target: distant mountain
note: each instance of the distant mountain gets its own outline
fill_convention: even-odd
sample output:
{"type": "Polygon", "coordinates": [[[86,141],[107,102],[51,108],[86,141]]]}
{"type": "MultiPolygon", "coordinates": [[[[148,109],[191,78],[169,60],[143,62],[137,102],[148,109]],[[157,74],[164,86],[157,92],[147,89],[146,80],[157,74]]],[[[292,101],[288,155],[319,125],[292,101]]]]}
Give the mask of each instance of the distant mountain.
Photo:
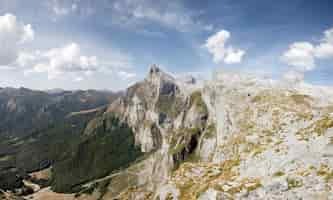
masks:
{"type": "Polygon", "coordinates": [[[55,88],[53,89],[45,90],[46,93],[51,94],[59,94],[65,92],[66,90],[59,88],[55,88]]]}
{"type": "Polygon", "coordinates": [[[102,91],[89,90],[85,91],[65,91],[63,90],[49,93],[41,91],[36,91],[24,88],[14,89],[16,88],[2,88],[0,91],[0,135],[15,136],[20,136],[27,135],[36,130],[44,128],[53,123],[64,119],[69,113],[78,111],[91,109],[109,104],[113,100],[119,96],[117,93],[114,93],[102,91]]]}

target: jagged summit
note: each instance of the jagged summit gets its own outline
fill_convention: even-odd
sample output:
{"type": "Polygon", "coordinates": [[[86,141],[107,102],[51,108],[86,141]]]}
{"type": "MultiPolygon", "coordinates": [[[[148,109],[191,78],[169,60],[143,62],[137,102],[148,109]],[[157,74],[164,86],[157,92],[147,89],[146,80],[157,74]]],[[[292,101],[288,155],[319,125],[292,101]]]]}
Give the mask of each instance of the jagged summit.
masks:
{"type": "Polygon", "coordinates": [[[156,74],[160,72],[161,72],[161,70],[158,66],[157,64],[152,64],[150,67],[149,73],[152,74],[156,74]]]}
{"type": "Polygon", "coordinates": [[[166,81],[175,81],[174,77],[173,77],[167,73],[162,70],[157,64],[152,64],[154,65],[151,65],[149,70],[148,77],[145,79],[151,82],[156,83],[160,82],[161,80],[166,81]]]}

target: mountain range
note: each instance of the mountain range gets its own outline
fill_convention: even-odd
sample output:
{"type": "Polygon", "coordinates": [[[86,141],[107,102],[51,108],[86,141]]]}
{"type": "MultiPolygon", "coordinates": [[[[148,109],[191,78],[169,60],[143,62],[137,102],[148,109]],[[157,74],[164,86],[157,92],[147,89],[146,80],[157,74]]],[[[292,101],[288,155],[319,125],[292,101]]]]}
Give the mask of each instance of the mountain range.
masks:
{"type": "Polygon", "coordinates": [[[152,65],[145,79],[132,85],[123,92],[117,93],[101,91],[35,91],[27,89],[0,88],[0,196],[5,199],[90,199],[95,200],[118,199],[158,199],[162,200],[173,199],[187,200],[198,199],[333,199],[333,194],[333,93],[331,88],[308,85],[302,82],[297,83],[261,78],[251,75],[220,71],[215,74],[211,80],[197,82],[194,78],[178,79],[161,70],[157,65],[152,65]]]}

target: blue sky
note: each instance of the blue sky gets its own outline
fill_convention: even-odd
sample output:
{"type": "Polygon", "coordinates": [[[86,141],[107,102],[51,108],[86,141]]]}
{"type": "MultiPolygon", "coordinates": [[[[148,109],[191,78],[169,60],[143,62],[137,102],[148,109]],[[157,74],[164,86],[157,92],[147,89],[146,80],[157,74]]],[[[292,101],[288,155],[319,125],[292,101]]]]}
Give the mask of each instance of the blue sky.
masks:
{"type": "Polygon", "coordinates": [[[160,65],[166,70],[178,75],[190,73],[207,78],[215,68],[270,75],[274,78],[279,78],[290,72],[297,72],[305,81],[316,84],[333,85],[333,54],[331,50],[333,34],[329,32],[333,27],[333,2],[329,0],[256,0],[252,1],[218,0],[172,0],[168,1],[156,0],[45,0],[0,0],[0,41],[5,48],[0,52],[0,86],[28,87],[38,89],[60,88],[71,89],[122,89],[145,76],[150,64],[155,63],[160,65]]]}

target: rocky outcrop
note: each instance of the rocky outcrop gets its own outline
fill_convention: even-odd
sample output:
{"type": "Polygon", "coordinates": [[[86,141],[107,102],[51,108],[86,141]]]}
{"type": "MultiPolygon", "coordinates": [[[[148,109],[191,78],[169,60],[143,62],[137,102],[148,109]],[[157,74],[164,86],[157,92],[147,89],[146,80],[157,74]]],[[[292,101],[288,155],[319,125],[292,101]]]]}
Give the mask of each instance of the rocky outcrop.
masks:
{"type": "MultiPolygon", "coordinates": [[[[142,152],[146,153],[146,158],[129,168],[136,184],[129,186],[134,187],[142,188],[149,193],[153,192],[167,181],[173,170],[186,160],[193,159],[200,154],[198,148],[204,135],[212,134],[212,128],[208,129],[209,111],[201,91],[197,88],[193,87],[190,93],[185,84],[192,84],[195,82],[180,84],[172,77],[164,72],[154,64],[150,69],[147,77],[142,81],[128,88],[124,96],[120,98],[111,104],[104,115],[112,113],[130,126],[133,131],[136,145],[140,146],[142,152]]],[[[100,122],[94,120],[87,127],[93,130],[94,125],[100,122]]],[[[118,189],[119,194],[125,189],[118,189]]],[[[113,189],[113,194],[117,193],[113,189]]]]}
{"type": "Polygon", "coordinates": [[[284,199],[332,199],[333,163],[332,150],[333,118],[331,97],[329,93],[314,95],[319,91],[326,91],[319,88],[299,85],[294,87],[287,86],[280,82],[232,73],[218,72],[213,80],[201,86],[197,86],[182,84],[166,75],[154,66],[150,71],[148,78],[129,90],[132,97],[121,100],[122,104],[110,105],[109,112],[116,111],[137,130],[137,142],[145,151],[153,153],[131,168],[136,176],[137,185],[123,190],[117,197],[121,199],[139,199],[143,196],[147,199],[284,199]],[[147,121],[154,124],[160,134],[161,142],[160,147],[153,142],[153,135],[151,130],[142,128],[147,121]],[[147,94],[141,91],[152,91],[147,94]]]}
{"type": "Polygon", "coordinates": [[[220,73],[213,81],[207,84],[204,93],[210,97],[214,109],[208,113],[215,116],[216,131],[210,139],[201,141],[199,151],[202,156],[198,162],[187,162],[181,165],[169,178],[164,189],[158,191],[156,195],[167,200],[168,194],[176,199],[332,199],[333,163],[331,141],[333,126],[333,113],[331,98],[313,95],[318,88],[314,87],[304,89],[300,85],[294,88],[286,87],[281,83],[276,81],[258,79],[237,74],[220,73]]]}
{"type": "MultiPolygon", "coordinates": [[[[190,99],[191,97],[185,95],[181,92],[181,88],[177,84],[174,78],[164,72],[155,65],[153,65],[150,69],[146,79],[128,88],[124,97],[117,100],[117,101],[110,105],[107,112],[115,113],[130,125],[135,133],[137,145],[140,145],[143,152],[150,152],[170,145],[169,141],[176,131],[180,131],[185,128],[193,128],[200,127],[201,130],[205,126],[201,123],[202,118],[207,118],[208,113],[202,109],[205,105],[199,105],[200,103],[205,104],[196,99],[190,99]],[[202,115],[197,115],[196,112],[206,112],[202,115]]],[[[199,92],[195,98],[201,98],[199,92]]]]}

